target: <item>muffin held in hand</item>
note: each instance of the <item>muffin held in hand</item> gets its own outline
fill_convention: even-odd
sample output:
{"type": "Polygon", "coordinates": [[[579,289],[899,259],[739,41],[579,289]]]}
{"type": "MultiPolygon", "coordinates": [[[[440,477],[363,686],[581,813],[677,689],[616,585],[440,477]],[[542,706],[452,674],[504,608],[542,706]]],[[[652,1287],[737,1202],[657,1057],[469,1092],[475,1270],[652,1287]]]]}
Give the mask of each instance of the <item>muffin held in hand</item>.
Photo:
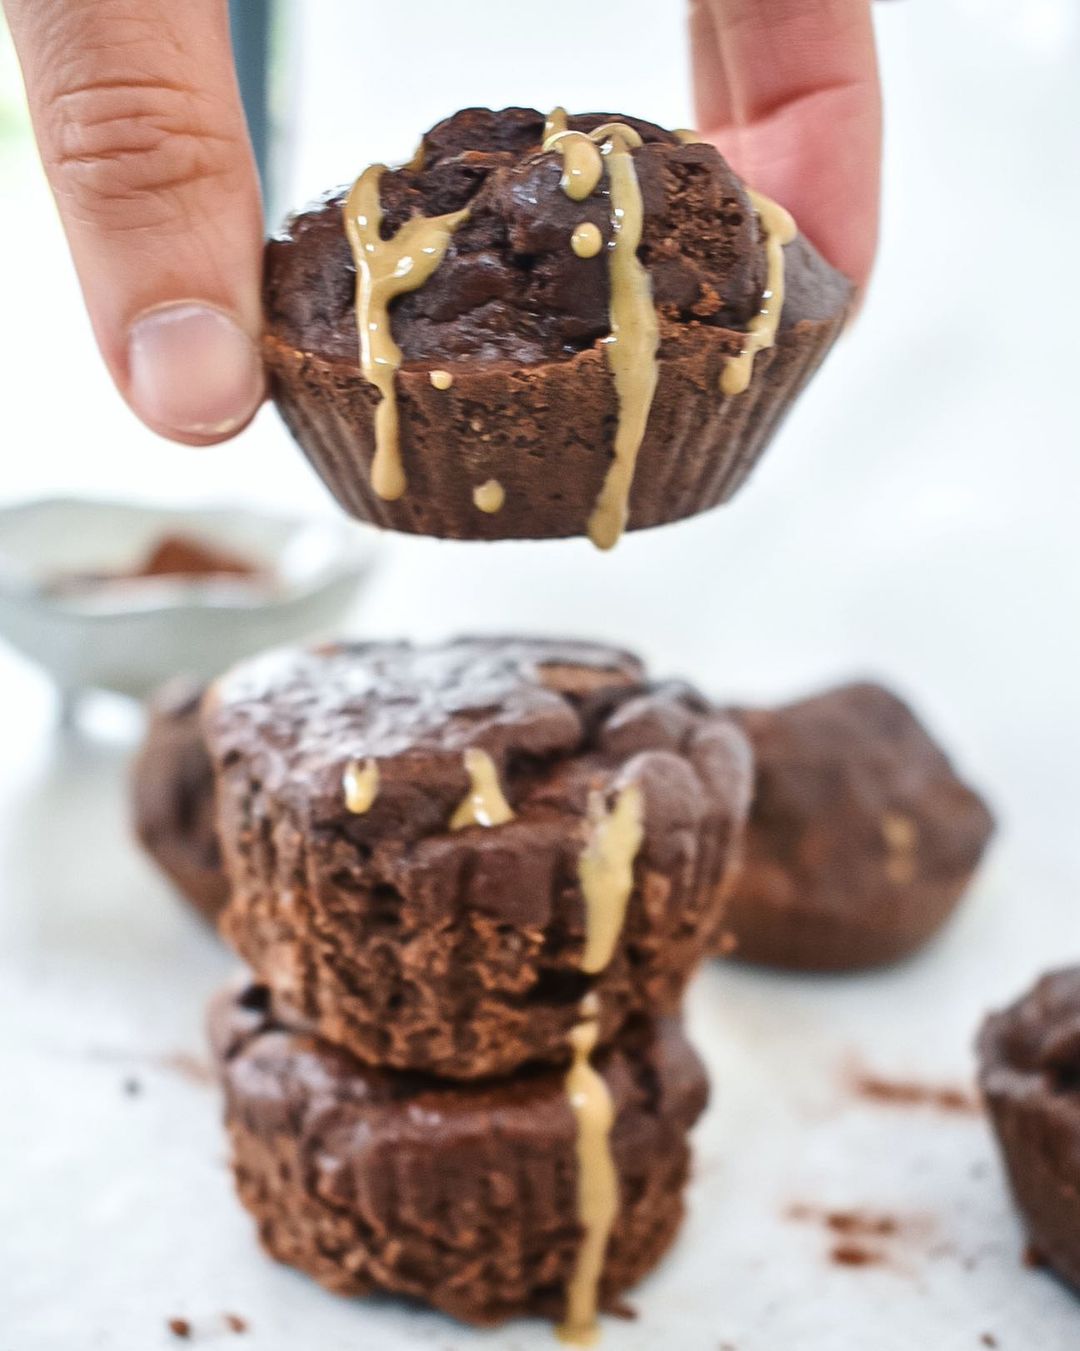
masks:
{"type": "Polygon", "coordinates": [[[278,653],[240,665],[214,685],[204,701],[204,725],[217,779],[218,830],[232,891],[221,931],[283,1006],[368,1063],[464,1078],[503,1074],[531,1061],[566,1062],[584,996],[599,996],[599,1044],[609,1043],[630,1014],[672,1011],[698,961],[716,942],[728,875],[752,787],[749,748],[737,725],[683,688],[649,688],[639,662],[622,652],[578,643],[480,638],[432,648],[362,643],[278,653]]]}
{"type": "Polygon", "coordinates": [[[583,1152],[565,1074],[552,1068],[529,1071],[504,1079],[468,1084],[376,1069],[281,1019],[262,986],[216,1002],[210,1025],[224,1087],[237,1188],[268,1252],[342,1295],[388,1292],[424,1302],[468,1323],[487,1325],[533,1314],[573,1323],[575,1304],[617,1309],[619,1296],[651,1270],[672,1243],[682,1217],[689,1158],[687,1134],[704,1108],[708,1090],[702,1067],[674,1019],[629,1028],[589,1073],[589,1087],[610,1117],[610,1136],[595,1159],[583,1152]],[[597,1265],[589,1261],[590,1223],[579,1192],[583,1168],[589,1170],[590,1207],[610,1189],[597,1265]]]}
{"type": "Polygon", "coordinates": [[[161,689],[152,703],[146,736],[132,767],[131,798],[135,831],[142,845],[187,900],[211,923],[216,922],[229,894],[214,825],[213,770],[198,721],[203,685],[181,677],[161,689]]]}
{"type": "Polygon", "coordinates": [[[1036,1256],[1080,1291],[1080,1092],[1080,966],[1049,973],[1012,1006],[987,1018],[979,1038],[980,1084],[998,1139],[1014,1198],[1023,1218],[1036,1256]]]}
{"type": "Polygon", "coordinates": [[[756,791],[747,830],[744,867],[734,883],[724,923],[724,946],[743,960],[811,971],[858,969],[900,960],[925,944],[951,914],[974,873],[992,832],[993,820],[983,800],[957,777],[948,759],[904,703],[881,686],[860,682],[774,710],[744,710],[735,713],[754,746],[756,791]]]}
{"type": "Polygon", "coordinates": [[[588,536],[609,548],[622,532],[679,520],[724,502],[735,492],[843,326],[853,291],[800,234],[788,213],[742,184],[713,146],[629,117],[513,109],[461,111],[428,132],[408,166],[367,169],[351,190],[337,192],[292,218],[266,251],[266,355],[274,398],[292,432],[345,509],[378,525],[421,534],[480,539],[588,536]]]}

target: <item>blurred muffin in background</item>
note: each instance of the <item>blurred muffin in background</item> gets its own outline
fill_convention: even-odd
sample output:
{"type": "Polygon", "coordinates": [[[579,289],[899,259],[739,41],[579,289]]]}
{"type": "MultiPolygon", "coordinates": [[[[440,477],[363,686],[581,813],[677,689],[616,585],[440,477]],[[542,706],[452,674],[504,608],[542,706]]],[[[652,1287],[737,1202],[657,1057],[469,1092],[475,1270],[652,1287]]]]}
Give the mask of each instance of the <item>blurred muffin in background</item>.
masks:
{"type": "Polygon", "coordinates": [[[178,677],[158,692],[150,705],[148,729],[131,771],[131,797],[135,832],[141,844],[186,899],[211,923],[215,923],[229,896],[214,824],[213,772],[198,719],[204,685],[187,677],[178,677]]]}
{"type": "Polygon", "coordinates": [[[900,960],[925,945],[951,915],[969,883],[993,831],[993,818],[981,797],[957,776],[948,758],[909,708],[882,685],[855,682],[776,709],[741,709],[733,712],[755,748],[755,794],[746,836],[744,865],[729,898],[722,949],[745,961],[798,970],[839,971],[872,967],[900,960]]]}

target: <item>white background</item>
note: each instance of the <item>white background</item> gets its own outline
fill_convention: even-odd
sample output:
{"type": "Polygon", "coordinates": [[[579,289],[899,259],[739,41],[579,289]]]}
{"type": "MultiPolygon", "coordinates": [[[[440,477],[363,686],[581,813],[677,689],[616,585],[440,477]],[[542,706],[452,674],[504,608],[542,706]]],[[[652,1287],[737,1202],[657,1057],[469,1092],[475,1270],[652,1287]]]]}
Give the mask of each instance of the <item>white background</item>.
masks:
{"type": "MultiPolygon", "coordinates": [[[[1080,12],[1076,0],[917,0],[878,7],[889,129],[882,257],[866,310],[733,506],[688,524],[628,539],[609,557],[582,544],[467,546],[388,538],[383,569],[355,620],[364,635],[432,637],[465,629],[550,630],[594,635],[640,648],[659,671],[685,674],[715,693],[770,700],[856,673],[882,675],[912,698],[996,805],[1001,835],[972,901],[939,945],[909,968],[871,978],[819,982],[715,968],[700,980],[692,1001],[693,1028],[714,1072],[716,1105],[703,1125],[692,1219],[675,1257],[641,1292],[639,1322],[607,1327],[611,1349],[865,1351],[977,1349],[986,1331],[1007,1351],[1064,1351],[1080,1346],[1080,1307],[1060,1287],[1019,1267],[1020,1239],[980,1120],[869,1107],[852,1097],[845,1076],[854,1059],[887,1074],[958,1082],[970,1073],[969,1041],[982,1009],[1011,997],[1040,969],[1080,952],[1080,637],[1080,432],[1077,323],[1080,301],[1080,12]],[[784,1218],[796,1202],[900,1210],[908,1218],[884,1268],[833,1268],[820,1229],[784,1218]]],[[[428,1315],[337,1301],[262,1259],[229,1190],[214,1094],[162,1062],[178,1050],[201,1055],[201,1004],[231,962],[170,897],[126,839],[122,737],[72,743],[54,735],[54,697],[37,673],[0,651],[0,1351],[143,1351],[172,1344],[163,1320],[183,1314],[212,1345],[223,1309],[246,1316],[259,1351],[549,1346],[548,1330],[527,1324],[484,1338],[428,1315]],[[136,1099],[121,1091],[129,1074],[144,1086],[136,1099]]],[[[680,5],[621,0],[618,5],[471,3],[334,4],[294,6],[283,83],[282,202],[299,203],[375,158],[407,157],[421,128],[466,102],[626,109],[674,126],[691,122],[680,5]]],[[[10,128],[0,143],[3,448],[0,501],[64,491],[172,501],[239,501],[335,510],[268,409],[235,445],[200,452],[169,446],[139,428],[110,389],[95,354],[51,206],[36,167],[10,128]]]]}

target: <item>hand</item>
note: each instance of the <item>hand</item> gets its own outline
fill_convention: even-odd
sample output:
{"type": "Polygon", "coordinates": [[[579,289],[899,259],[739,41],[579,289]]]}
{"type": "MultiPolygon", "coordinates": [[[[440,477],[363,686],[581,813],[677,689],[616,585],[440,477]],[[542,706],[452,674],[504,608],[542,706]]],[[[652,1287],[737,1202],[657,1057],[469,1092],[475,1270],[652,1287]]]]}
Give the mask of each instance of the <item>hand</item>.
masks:
{"type": "Polygon", "coordinates": [[[881,102],[869,0],[690,0],[690,18],[698,127],[749,184],[789,208],[802,230],[831,263],[865,288],[877,244],[881,153],[881,102]]]}
{"type": "Polygon", "coordinates": [[[259,350],[262,223],[258,183],[232,61],[226,0],[4,0],[27,87],[35,133],[66,231],[99,345],[119,389],[136,414],[161,434],[192,444],[206,444],[230,437],[250,420],[264,396],[259,350]]]}

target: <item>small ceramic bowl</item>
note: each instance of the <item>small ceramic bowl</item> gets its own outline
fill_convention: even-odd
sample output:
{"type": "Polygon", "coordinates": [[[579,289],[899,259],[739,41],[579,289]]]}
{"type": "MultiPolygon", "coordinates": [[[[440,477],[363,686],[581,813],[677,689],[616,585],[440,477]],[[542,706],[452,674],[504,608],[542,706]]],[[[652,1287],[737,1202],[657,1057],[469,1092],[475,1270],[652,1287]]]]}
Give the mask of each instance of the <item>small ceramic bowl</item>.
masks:
{"type": "Polygon", "coordinates": [[[50,499],[0,509],[0,637],[51,673],[67,702],[85,689],[105,689],[141,698],[178,671],[208,679],[253,650],[316,636],[333,629],[347,616],[374,560],[378,545],[372,533],[345,521],[309,521],[226,508],[175,510],[96,500],[50,499]],[[248,561],[258,571],[255,577],[132,576],[162,538],[177,537],[196,540],[248,561]]]}

